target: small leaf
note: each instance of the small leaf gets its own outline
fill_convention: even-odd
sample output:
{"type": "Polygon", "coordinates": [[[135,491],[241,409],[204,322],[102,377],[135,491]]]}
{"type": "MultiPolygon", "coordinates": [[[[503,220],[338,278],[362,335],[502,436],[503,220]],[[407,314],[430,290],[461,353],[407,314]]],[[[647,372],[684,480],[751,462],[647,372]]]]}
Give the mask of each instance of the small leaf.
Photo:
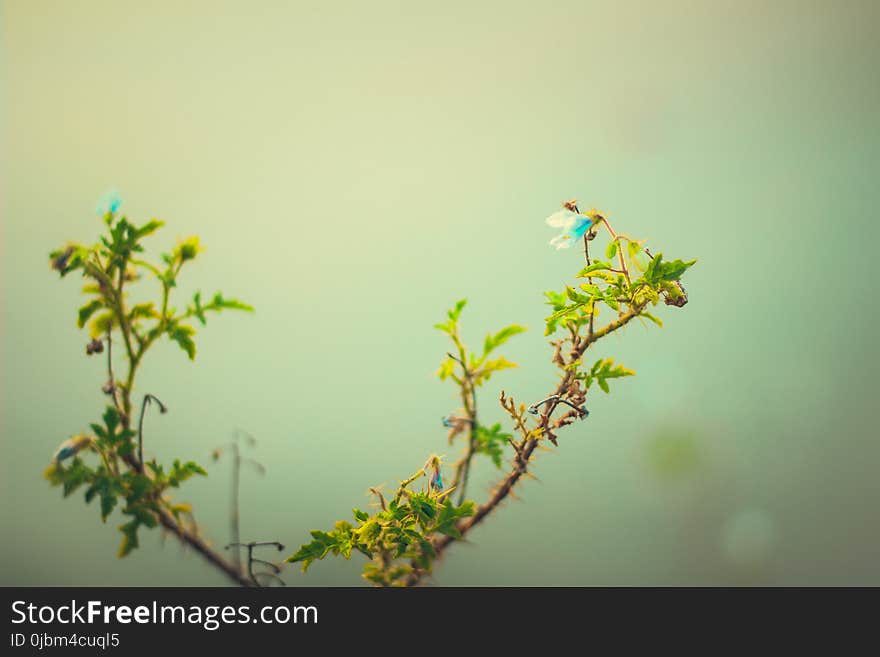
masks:
{"type": "Polygon", "coordinates": [[[151,319],[159,318],[159,313],[152,302],[143,303],[133,306],[129,314],[130,320],[135,320],[140,318],[151,319]]]}
{"type": "Polygon", "coordinates": [[[448,311],[448,315],[449,319],[453,322],[457,322],[460,315],[467,302],[468,301],[464,298],[456,302],[455,306],[452,310],[448,311]]]}
{"type": "Polygon", "coordinates": [[[658,318],[650,313],[646,312],[641,312],[641,316],[651,321],[661,328],[663,327],[663,322],[658,318]]]}
{"type": "Polygon", "coordinates": [[[136,518],[131,521],[119,526],[119,530],[123,533],[123,539],[120,545],[117,557],[122,558],[126,556],[133,550],[137,548],[139,544],[137,534],[139,523],[136,518]]]}
{"type": "Polygon", "coordinates": [[[90,336],[96,339],[108,333],[117,324],[114,312],[108,311],[102,313],[90,321],[90,336]]]}
{"type": "Polygon", "coordinates": [[[588,277],[592,273],[603,271],[612,270],[612,265],[607,262],[596,261],[583,269],[578,273],[577,277],[581,278],[588,277]]]}
{"type": "Polygon", "coordinates": [[[196,353],[196,348],[191,336],[195,334],[195,329],[189,325],[177,324],[168,329],[169,338],[176,342],[187,354],[190,360],[194,360],[196,353]]]}
{"type": "Polygon", "coordinates": [[[662,259],[662,255],[663,254],[659,253],[654,256],[649,264],[646,269],[644,275],[645,280],[652,282],[654,281],[655,271],[662,259]]]}
{"type": "Polygon", "coordinates": [[[445,379],[453,375],[455,367],[455,362],[452,358],[447,357],[443,361],[436,375],[442,380],[446,380],[445,379]]]}
{"type": "Polygon", "coordinates": [[[135,236],[139,239],[146,236],[150,235],[163,226],[164,226],[164,222],[154,219],[148,222],[139,228],[135,232],[135,236]]]}
{"type": "Polygon", "coordinates": [[[655,271],[655,275],[659,276],[660,279],[666,281],[671,281],[678,280],[684,273],[687,269],[695,264],[696,260],[685,262],[681,260],[673,260],[675,261],[665,262],[655,271]]]}
{"type": "Polygon", "coordinates": [[[102,299],[94,299],[79,309],[78,314],[78,327],[83,328],[89,319],[96,311],[104,306],[102,299]]]}
{"type": "Polygon", "coordinates": [[[618,244],[617,240],[613,240],[606,246],[606,257],[613,258],[617,254],[618,244]]]}
{"type": "Polygon", "coordinates": [[[502,329],[493,335],[490,334],[485,337],[483,355],[485,356],[498,347],[504,344],[512,337],[526,331],[526,327],[517,324],[513,324],[502,329]]]}
{"type": "Polygon", "coordinates": [[[117,497],[108,491],[102,491],[101,496],[101,515],[103,522],[108,517],[115,507],[117,502],[117,497]]]}

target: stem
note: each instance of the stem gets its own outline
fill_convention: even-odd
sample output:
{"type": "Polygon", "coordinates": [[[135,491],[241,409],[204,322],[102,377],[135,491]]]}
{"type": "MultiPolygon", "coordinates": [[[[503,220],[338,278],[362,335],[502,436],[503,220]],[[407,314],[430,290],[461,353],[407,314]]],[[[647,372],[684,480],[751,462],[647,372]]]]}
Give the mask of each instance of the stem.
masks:
{"type": "MultiPolygon", "coordinates": [[[[155,512],[161,525],[173,534],[182,542],[190,546],[206,560],[238,584],[247,588],[253,585],[240,571],[207,545],[202,538],[181,527],[171,513],[162,507],[158,507],[155,512]]],[[[123,336],[129,361],[129,369],[125,386],[121,392],[123,411],[121,419],[123,428],[130,428],[131,392],[139,360],[149,345],[149,341],[145,342],[136,353],[132,349],[128,319],[125,315],[123,297],[124,273],[127,262],[123,262],[116,289],[108,286],[115,297],[114,308],[123,336]]],[[[143,473],[143,465],[140,459],[128,454],[122,458],[130,469],[139,473],[143,473]]],[[[163,308],[167,304],[167,292],[163,308]]]]}
{"type": "Polygon", "coordinates": [[[107,362],[109,382],[112,400],[117,411],[121,416],[123,414],[117,394],[116,378],[114,374],[112,356],[112,327],[107,330],[107,362]]]}
{"type": "Polygon", "coordinates": [[[398,491],[395,496],[394,501],[396,503],[398,503],[403,495],[406,488],[420,477],[425,475],[425,469],[423,468],[416,471],[412,476],[405,480],[401,482],[398,491]]]}
{"type": "Polygon", "coordinates": [[[151,394],[146,394],[143,400],[140,413],[138,425],[138,460],[140,467],[140,472],[144,473],[143,444],[143,425],[146,409],[151,402],[155,401],[159,406],[162,413],[167,412],[167,409],[162,402],[158,398],[151,394]]]}
{"type": "Polygon", "coordinates": [[[603,215],[602,221],[612,238],[612,241],[618,241],[617,250],[618,259],[627,282],[630,282],[630,279],[623,254],[621,249],[621,245],[617,235],[606,218],[603,215]]]}
{"type": "Polygon", "coordinates": [[[237,570],[241,571],[241,562],[239,546],[240,542],[239,501],[240,479],[241,460],[239,447],[237,442],[232,444],[234,456],[233,461],[233,481],[232,490],[230,527],[232,544],[236,546],[233,552],[233,562],[237,570]]]}
{"type": "MultiPolygon", "coordinates": [[[[249,544],[247,547],[247,552],[248,564],[247,568],[248,574],[251,580],[257,585],[257,581],[255,575],[253,571],[253,544],[249,544]]],[[[238,552],[238,548],[236,546],[236,552],[238,552]]]]}
{"type": "MultiPolygon", "coordinates": [[[[177,539],[191,547],[207,561],[221,571],[229,578],[243,587],[254,586],[242,573],[215,551],[199,536],[180,526],[172,514],[164,508],[160,506],[153,510],[162,526],[173,534],[177,539]]],[[[129,468],[135,471],[140,471],[140,465],[134,457],[130,454],[123,457],[129,468]]]]}
{"type": "Polygon", "coordinates": [[[123,401],[125,421],[127,423],[131,412],[130,397],[131,387],[133,383],[135,371],[142,353],[142,349],[136,354],[132,348],[131,337],[131,331],[124,307],[123,287],[125,280],[125,272],[128,261],[127,256],[120,265],[116,291],[115,308],[120,326],[129,360],[129,371],[123,396],[123,401]]]}
{"type": "MultiPolygon", "coordinates": [[[[539,444],[538,438],[532,437],[525,441],[514,460],[513,468],[496,487],[489,499],[477,509],[474,515],[461,521],[457,527],[462,537],[491,513],[506,499],[515,485],[527,471],[528,463],[532,454],[539,444]]],[[[588,347],[600,339],[624,326],[641,313],[643,306],[636,306],[586,338],[577,348],[577,356],[581,357],[588,347]]],[[[444,535],[434,542],[434,546],[438,560],[442,556],[446,549],[457,539],[444,535]]],[[[554,392],[546,397],[561,397],[569,386],[573,373],[567,371],[554,392]]],[[[427,571],[414,566],[406,581],[406,586],[416,586],[427,571]]],[[[549,409],[542,417],[539,428],[543,434],[548,428],[551,415],[559,401],[553,401],[549,409]]]]}
{"type": "MultiPolygon", "coordinates": [[[[589,238],[588,240],[589,231],[583,236],[584,244],[584,254],[587,267],[591,266],[591,261],[589,253],[589,238]]],[[[594,316],[595,302],[592,304],[588,331],[588,335],[591,336],[594,331],[594,316]]],[[[592,277],[588,277],[588,283],[592,286],[592,277]]]]}
{"type": "MultiPolygon", "coordinates": [[[[271,546],[275,547],[279,550],[283,550],[284,546],[280,543],[276,541],[268,541],[266,542],[250,542],[248,543],[234,542],[226,546],[226,550],[234,547],[237,552],[240,547],[245,547],[247,550],[247,573],[251,581],[253,586],[260,587],[260,583],[257,577],[258,574],[253,571],[253,564],[258,563],[268,566],[274,570],[276,574],[280,572],[278,566],[273,563],[253,557],[253,550],[257,547],[271,546]]],[[[270,573],[259,573],[262,574],[267,574],[279,580],[283,584],[281,580],[270,573]]]]}
{"type": "Polygon", "coordinates": [[[478,430],[477,419],[477,410],[474,379],[473,375],[466,363],[466,350],[456,331],[452,338],[459,351],[459,357],[449,354],[449,356],[461,364],[463,375],[460,384],[461,396],[466,415],[470,425],[467,451],[462,460],[458,463],[455,476],[450,489],[458,489],[459,500],[458,506],[464,502],[472,460],[476,450],[478,430]]]}

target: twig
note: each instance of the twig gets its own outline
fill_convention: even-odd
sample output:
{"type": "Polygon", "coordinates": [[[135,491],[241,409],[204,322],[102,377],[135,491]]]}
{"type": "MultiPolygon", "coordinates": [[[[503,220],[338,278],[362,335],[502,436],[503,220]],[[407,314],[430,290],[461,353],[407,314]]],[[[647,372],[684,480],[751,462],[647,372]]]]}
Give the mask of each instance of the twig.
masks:
{"type": "MultiPolygon", "coordinates": [[[[477,508],[474,515],[463,520],[456,526],[462,537],[491,513],[505,500],[517,483],[527,471],[528,463],[532,454],[539,444],[539,437],[548,430],[550,418],[558,401],[568,388],[573,376],[573,372],[566,372],[556,389],[549,397],[558,398],[550,402],[551,407],[542,417],[538,428],[534,431],[539,435],[526,439],[521,449],[516,455],[512,469],[496,487],[488,500],[477,508]]],[[[642,312],[644,306],[636,306],[586,338],[578,347],[576,356],[581,357],[588,347],[600,339],[624,326],[642,312]]],[[[437,560],[441,557],[445,551],[457,539],[444,535],[433,542],[437,560]]],[[[406,586],[416,586],[427,571],[415,566],[406,579],[406,586]]]]}
{"type": "MultiPolygon", "coordinates": [[[[226,445],[215,449],[213,459],[218,460],[224,447],[231,449],[233,453],[232,468],[231,504],[230,509],[230,530],[231,542],[227,548],[240,545],[240,475],[242,463],[249,463],[262,475],[265,471],[265,466],[253,459],[242,457],[239,443],[243,434],[247,442],[252,446],[257,443],[254,437],[238,429],[234,436],[234,440],[226,445]]],[[[241,570],[241,556],[237,547],[233,552],[233,561],[237,569],[241,570]]]]}
{"type": "Polygon", "coordinates": [[[251,542],[247,543],[235,542],[231,543],[226,546],[227,550],[235,546],[237,553],[239,547],[245,547],[247,551],[248,562],[247,571],[253,585],[259,587],[260,584],[257,578],[260,575],[272,577],[277,580],[284,586],[284,582],[276,575],[282,571],[277,565],[267,561],[259,559],[253,558],[253,551],[255,547],[273,546],[279,551],[284,550],[284,545],[276,541],[270,541],[266,542],[251,542]],[[270,566],[276,573],[254,573],[253,568],[255,563],[270,566]]]}
{"type": "MultiPolygon", "coordinates": [[[[584,254],[587,267],[591,266],[591,261],[589,253],[589,243],[588,234],[585,233],[584,238],[584,254]]],[[[588,329],[588,336],[592,335],[594,331],[594,317],[595,303],[594,301],[590,308],[591,311],[588,329]]],[[[588,283],[592,285],[592,277],[588,276],[588,283]]]]}
{"type": "Polygon", "coordinates": [[[108,375],[109,379],[107,384],[109,392],[112,398],[115,407],[120,416],[123,414],[117,394],[117,388],[115,376],[113,368],[112,353],[112,326],[108,327],[107,336],[107,359],[108,375]]]}
{"type": "Polygon", "coordinates": [[[145,411],[150,402],[156,402],[160,409],[160,413],[164,414],[167,412],[167,408],[158,398],[153,395],[148,393],[143,397],[138,426],[138,461],[140,465],[140,472],[143,473],[144,464],[143,455],[143,426],[145,411]]]}
{"type": "MultiPolygon", "coordinates": [[[[182,527],[168,510],[158,505],[154,510],[161,525],[170,532],[183,543],[190,546],[201,556],[238,584],[245,587],[254,586],[241,572],[214,550],[199,536],[193,532],[182,527]]],[[[133,455],[129,454],[122,456],[129,468],[137,472],[142,472],[142,467],[133,455]]]]}
{"type": "Polygon", "coordinates": [[[464,458],[458,463],[455,476],[451,485],[452,489],[459,488],[459,494],[458,505],[462,504],[464,500],[470,472],[471,463],[476,450],[478,432],[476,396],[473,375],[466,363],[465,349],[456,332],[452,337],[459,350],[459,357],[450,353],[446,354],[461,365],[463,373],[461,388],[461,397],[470,426],[468,438],[468,446],[464,458]]]}

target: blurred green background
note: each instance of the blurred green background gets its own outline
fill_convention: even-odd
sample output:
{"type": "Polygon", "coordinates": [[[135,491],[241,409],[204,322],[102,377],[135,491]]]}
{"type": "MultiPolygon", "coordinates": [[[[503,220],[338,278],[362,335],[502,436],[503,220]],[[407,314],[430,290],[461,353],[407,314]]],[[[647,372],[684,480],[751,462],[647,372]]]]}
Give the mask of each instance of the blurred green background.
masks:
{"type": "MultiPolygon", "coordinates": [[[[434,450],[455,458],[439,419],[458,406],[452,388],[432,378],[447,344],[432,326],[456,298],[468,296],[464,334],[473,342],[506,323],[522,322],[532,329],[503,350],[522,367],[495,378],[482,394],[484,418],[502,419],[495,400],[501,387],[525,401],[550,390],[555,376],[542,326],[542,292],[568,283],[581,264],[578,252],[553,252],[543,219],[570,196],[608,211],[616,226],[670,257],[701,259],[685,280],[692,302],[681,310],[662,307],[663,331],[634,324],[598,349],[638,371],[605,394],[592,392],[590,419],[562,434],[558,451],[542,454],[514,500],[451,552],[432,580],[437,585],[728,584],[880,584],[876,408],[878,381],[877,321],[868,269],[875,257],[880,95],[877,2],[574,2],[532,3],[48,2],[2,2],[2,480],[0,585],[226,584],[196,556],[150,532],[131,558],[116,560],[118,515],[104,525],[78,494],[65,500],[40,477],[57,443],[98,418],[105,363],[84,357],[85,334],[74,327],[79,285],[48,270],[47,252],[69,239],[92,241],[100,231],[94,200],[109,187],[120,188],[132,219],[163,218],[169,226],[153,240],[158,253],[189,233],[199,233],[207,251],[183,279],[181,295],[220,288],[257,306],[256,315],[221,315],[201,332],[195,364],[167,342],[143,366],[139,391],[157,394],[172,412],[149,417],[148,456],[202,461],[239,426],[257,437],[267,476],[245,473],[242,485],[242,538],[283,541],[290,549],[367,502],[366,487],[404,478],[434,450]]],[[[223,460],[181,491],[216,544],[226,541],[230,463],[223,460]]],[[[306,576],[287,570],[289,585],[359,585],[360,560],[316,563],[306,576]]],[[[498,473],[485,461],[471,486],[482,500],[498,473]]]]}

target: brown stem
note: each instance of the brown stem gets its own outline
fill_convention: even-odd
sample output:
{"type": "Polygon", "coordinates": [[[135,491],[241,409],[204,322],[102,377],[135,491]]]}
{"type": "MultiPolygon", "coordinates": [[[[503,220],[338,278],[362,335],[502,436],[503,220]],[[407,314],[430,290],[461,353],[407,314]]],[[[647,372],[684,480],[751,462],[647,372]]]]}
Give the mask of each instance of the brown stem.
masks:
{"type": "Polygon", "coordinates": [[[465,456],[458,462],[454,479],[450,488],[458,490],[459,506],[463,503],[468,482],[471,463],[476,450],[478,433],[476,395],[473,374],[467,366],[466,351],[456,332],[452,337],[459,351],[459,357],[449,354],[452,359],[458,361],[462,368],[463,374],[460,385],[462,402],[469,423],[468,446],[465,456]]]}
{"type": "Polygon", "coordinates": [[[212,549],[199,537],[180,527],[172,515],[164,509],[160,509],[157,513],[160,523],[180,540],[190,546],[207,561],[224,573],[230,579],[240,586],[249,587],[254,585],[234,565],[229,563],[218,553],[212,549]]]}

